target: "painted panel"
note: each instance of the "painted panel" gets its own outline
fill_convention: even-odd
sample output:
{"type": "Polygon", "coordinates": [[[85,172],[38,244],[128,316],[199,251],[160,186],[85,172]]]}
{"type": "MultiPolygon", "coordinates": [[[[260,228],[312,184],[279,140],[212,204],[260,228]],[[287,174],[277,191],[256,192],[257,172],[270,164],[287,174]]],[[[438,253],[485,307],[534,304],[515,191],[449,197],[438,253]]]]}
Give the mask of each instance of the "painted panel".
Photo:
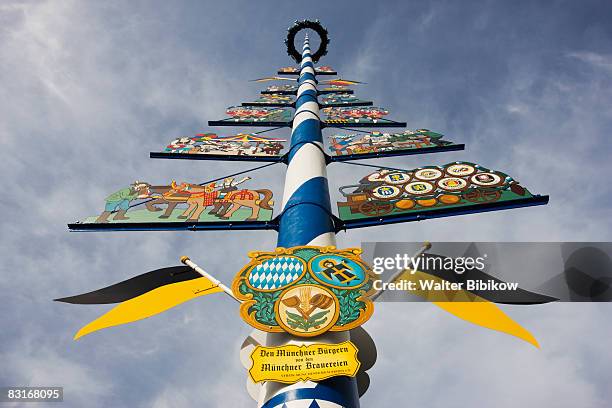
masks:
{"type": "Polygon", "coordinates": [[[289,94],[291,95],[296,94],[298,88],[296,84],[274,84],[276,85],[271,85],[266,88],[266,90],[262,91],[262,94],[289,94]]]}
{"type": "Polygon", "coordinates": [[[315,70],[318,73],[324,73],[331,74],[335,74],[336,72],[334,69],[329,66],[318,66],[320,67],[316,67],[315,70]]]}
{"type": "MultiPolygon", "coordinates": [[[[319,103],[324,107],[358,106],[368,106],[372,105],[372,102],[357,98],[356,96],[346,93],[323,93],[319,98],[319,103]]],[[[293,102],[295,102],[295,96],[286,94],[276,93],[267,93],[265,94],[261,94],[257,99],[252,102],[246,102],[242,103],[242,106],[292,106],[293,102]]]]}
{"type": "Polygon", "coordinates": [[[271,190],[244,188],[238,186],[251,180],[250,176],[237,179],[230,177],[221,181],[208,183],[204,185],[183,182],[179,184],[173,181],[168,185],[153,185],[147,182],[137,181],[114,192],[105,198],[104,208],[98,215],[87,218],[80,223],[97,224],[192,222],[262,221],[268,221],[272,219],[273,194],[271,190]]]}
{"type": "MultiPolygon", "coordinates": [[[[328,66],[319,66],[314,68],[317,75],[337,75],[337,72],[332,68],[328,66]]],[[[287,75],[298,75],[300,71],[300,68],[295,66],[284,67],[279,69],[277,73],[287,75]]]]}
{"type": "Polygon", "coordinates": [[[319,94],[340,93],[353,93],[353,90],[352,90],[345,86],[337,85],[329,84],[331,85],[319,85],[318,90],[319,94]]]}
{"type": "Polygon", "coordinates": [[[281,94],[261,94],[255,101],[242,103],[242,106],[281,106],[279,107],[288,106],[286,107],[292,106],[295,100],[295,97],[291,95],[281,94]]]}
{"type": "Polygon", "coordinates": [[[425,214],[448,208],[466,209],[484,204],[508,202],[530,198],[532,194],[511,177],[504,173],[491,170],[470,162],[455,162],[440,166],[430,166],[409,170],[380,169],[363,177],[357,184],[344,186],[339,189],[345,200],[338,203],[339,216],[343,220],[354,220],[373,217],[382,218],[405,214],[425,214]]]}
{"type": "MultiPolygon", "coordinates": [[[[268,86],[265,90],[260,93],[264,94],[296,94],[298,87],[296,84],[279,84],[277,85],[272,85],[268,86]]],[[[353,90],[345,86],[335,85],[322,85],[318,87],[318,94],[343,93],[353,93],[353,90]]]]}
{"type": "Polygon", "coordinates": [[[209,121],[209,126],[234,126],[239,125],[262,126],[289,126],[293,118],[293,109],[284,107],[257,107],[231,106],[225,112],[231,117],[217,121],[209,121]]]}
{"type": "Polygon", "coordinates": [[[173,140],[164,150],[165,153],[183,154],[190,155],[224,155],[247,156],[278,157],[284,146],[285,139],[264,137],[258,135],[254,133],[240,133],[235,135],[222,137],[214,133],[199,134],[194,137],[184,137],[173,140]]]}
{"type": "Polygon", "coordinates": [[[425,151],[448,146],[453,144],[452,142],[443,140],[443,135],[426,129],[418,129],[416,130],[406,130],[402,132],[392,133],[377,131],[347,134],[335,134],[329,137],[329,149],[334,156],[343,156],[378,153],[389,153],[410,150],[408,151],[420,150],[425,151]]]}
{"type": "Polygon", "coordinates": [[[367,106],[372,105],[371,101],[362,100],[351,94],[330,93],[319,96],[319,102],[322,106],[327,107],[356,106],[367,106]]]}
{"type": "Polygon", "coordinates": [[[389,114],[389,113],[386,109],[377,107],[328,107],[321,110],[325,115],[326,122],[333,123],[377,123],[385,116],[389,114]]]}

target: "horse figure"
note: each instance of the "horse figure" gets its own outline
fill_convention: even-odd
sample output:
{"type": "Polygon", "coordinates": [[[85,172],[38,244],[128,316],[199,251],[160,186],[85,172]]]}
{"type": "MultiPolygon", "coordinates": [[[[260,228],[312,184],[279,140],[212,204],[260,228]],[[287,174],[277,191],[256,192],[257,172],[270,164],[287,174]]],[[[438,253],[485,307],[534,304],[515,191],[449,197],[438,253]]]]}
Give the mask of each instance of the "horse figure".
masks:
{"type": "Polygon", "coordinates": [[[246,219],[251,221],[258,219],[260,208],[271,210],[273,192],[267,189],[253,190],[237,190],[229,192],[221,199],[219,190],[215,190],[215,182],[203,186],[196,184],[185,183],[177,184],[173,181],[170,186],[151,186],[151,192],[160,195],[155,199],[145,204],[149,211],[163,211],[156,205],[163,204],[169,205],[159,218],[169,218],[178,204],[187,203],[189,207],[177,218],[189,221],[198,221],[203,211],[209,206],[214,206],[210,213],[224,220],[229,219],[241,206],[251,208],[251,215],[246,219]]]}
{"type": "Polygon", "coordinates": [[[238,210],[242,207],[247,207],[251,209],[251,215],[246,219],[249,221],[254,221],[258,219],[260,209],[270,210],[273,208],[269,205],[273,204],[272,198],[273,194],[271,190],[265,189],[252,190],[246,189],[233,191],[226,194],[222,201],[231,203],[231,205],[224,211],[216,214],[222,219],[228,219],[238,210]]]}

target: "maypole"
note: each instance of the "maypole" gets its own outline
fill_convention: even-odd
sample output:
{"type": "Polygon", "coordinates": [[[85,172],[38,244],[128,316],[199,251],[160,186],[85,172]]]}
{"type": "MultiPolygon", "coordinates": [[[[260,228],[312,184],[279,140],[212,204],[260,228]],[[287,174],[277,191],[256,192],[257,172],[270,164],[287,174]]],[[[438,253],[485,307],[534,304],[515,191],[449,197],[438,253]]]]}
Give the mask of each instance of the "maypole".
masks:
{"type": "MultiPolygon", "coordinates": [[[[281,213],[279,217],[279,225],[277,246],[284,248],[307,245],[312,246],[336,246],[334,223],[331,210],[326,167],[326,156],[323,151],[323,144],[315,69],[312,59],[307,35],[304,41],[291,139],[281,213]]],[[[311,404],[314,399],[319,406],[356,408],[360,406],[355,377],[335,377],[321,382],[298,382],[290,385],[269,381],[261,388],[259,406],[267,408],[280,407],[289,401],[306,400],[304,405],[288,405],[293,406],[315,407],[311,404]]],[[[266,337],[266,346],[278,346],[284,344],[310,344],[297,337],[284,334],[269,333],[266,337]]],[[[350,340],[349,332],[329,333],[316,337],[317,343],[339,343],[350,340]]]]}
{"type": "MultiPolygon", "coordinates": [[[[255,329],[243,344],[239,356],[248,373],[247,390],[261,408],[359,407],[359,398],[370,386],[367,371],[376,361],[376,346],[362,326],[374,313],[373,301],[381,292],[375,285],[383,281],[361,258],[361,248],[336,248],[336,232],[343,230],[545,204],[549,197],[532,194],[509,175],[474,163],[461,161],[406,170],[351,162],[355,160],[463,150],[464,145],[444,140],[443,135],[426,129],[388,131],[383,129],[407,127],[405,123],[384,118],[390,112],[354,96],[350,87],[361,82],[339,78],[317,80],[317,76],[338,74],[328,66],[314,66],[327,51],[327,30],[317,21],[302,20],[289,27],[286,43],[289,56],[300,65],[281,68],[276,75],[254,81],[286,81],[269,87],[255,100],[226,108],[227,118],[208,122],[209,126],[264,127],[262,131],[225,136],[209,131],[172,140],[162,152],[150,152],[150,158],[262,162],[266,164],[202,182],[170,181],[160,185],[138,180],[108,195],[97,214],[68,225],[71,231],[147,231],[278,230],[277,247],[272,251],[249,251],[250,262],[237,273],[229,286],[184,255],[182,265],[158,269],[98,290],[56,300],[80,304],[119,304],[82,328],[75,334],[76,339],[102,329],[148,318],[194,298],[222,292],[239,302],[240,317],[255,329]],[[333,162],[376,168],[353,184],[338,188],[346,200],[338,203],[337,216],[332,213],[326,167],[333,162]],[[280,215],[273,217],[273,192],[270,188],[251,187],[249,173],[282,163],[287,167],[280,215]],[[306,35],[301,55],[294,46],[297,32],[311,29],[321,38],[318,49],[312,53],[306,35]],[[290,149],[282,155],[284,138],[269,138],[260,134],[291,127],[290,149]],[[322,129],[368,129],[330,135],[330,156],[324,152],[322,129]]],[[[457,302],[434,302],[446,311],[485,327],[514,335],[537,345],[535,338],[495,307],[500,298],[464,291],[451,297],[457,302]]],[[[392,283],[409,282],[425,277],[445,281],[461,279],[438,271],[405,268],[392,275],[392,283]]],[[[551,299],[527,293],[531,303],[547,302],[551,299]]],[[[415,295],[432,301],[426,290],[415,295]]],[[[426,244],[419,255],[429,249],[426,244]]]]}
{"type": "Polygon", "coordinates": [[[335,245],[335,233],[330,201],[326,168],[327,164],[324,152],[317,92],[317,83],[307,36],[304,43],[295,110],[292,128],[291,143],[287,158],[288,162],[281,213],[279,217],[279,226],[278,247],[289,247],[301,245],[317,245],[322,246],[335,245]]]}

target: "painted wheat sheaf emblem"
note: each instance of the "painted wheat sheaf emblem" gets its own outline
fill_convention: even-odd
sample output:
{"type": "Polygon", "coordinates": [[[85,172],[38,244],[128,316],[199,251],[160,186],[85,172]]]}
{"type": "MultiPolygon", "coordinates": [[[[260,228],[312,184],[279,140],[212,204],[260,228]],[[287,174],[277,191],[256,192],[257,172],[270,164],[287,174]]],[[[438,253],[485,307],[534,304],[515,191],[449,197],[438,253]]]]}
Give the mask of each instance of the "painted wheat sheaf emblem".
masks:
{"type": "Polygon", "coordinates": [[[299,336],[313,336],[325,332],[337,321],[339,312],[338,301],[336,297],[328,290],[322,287],[313,285],[297,285],[289,288],[281,294],[275,305],[275,312],[279,325],[286,331],[299,336]]]}
{"type": "Polygon", "coordinates": [[[243,302],[241,306],[241,315],[246,322],[258,329],[269,332],[286,332],[303,337],[313,337],[328,331],[343,331],[359,326],[369,319],[373,311],[373,305],[368,296],[373,292],[372,284],[373,278],[371,270],[359,257],[361,250],[357,248],[339,249],[332,247],[301,246],[289,248],[278,248],[273,252],[250,252],[251,262],[238,273],[233,282],[233,292],[243,302]]]}

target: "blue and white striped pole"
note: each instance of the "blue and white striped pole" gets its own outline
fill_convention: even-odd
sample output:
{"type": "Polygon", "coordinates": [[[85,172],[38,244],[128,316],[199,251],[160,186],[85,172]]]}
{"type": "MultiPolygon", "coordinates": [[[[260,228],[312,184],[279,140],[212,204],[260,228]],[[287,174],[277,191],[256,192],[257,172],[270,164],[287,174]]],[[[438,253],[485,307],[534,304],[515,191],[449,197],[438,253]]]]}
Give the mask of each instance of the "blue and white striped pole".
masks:
{"type": "MultiPolygon", "coordinates": [[[[293,120],[292,133],[280,220],[277,247],[290,247],[304,245],[327,246],[336,244],[327,178],[326,165],[317,98],[316,78],[307,35],[303,49],[295,112],[293,120]]],[[[329,408],[336,407],[359,408],[359,398],[355,378],[347,377],[336,377],[320,382],[301,382],[290,385],[268,381],[261,389],[258,406],[264,408],[329,408]]],[[[266,333],[266,346],[274,346],[286,344],[337,343],[350,340],[349,331],[329,333],[307,340],[284,333],[266,333]]]]}

